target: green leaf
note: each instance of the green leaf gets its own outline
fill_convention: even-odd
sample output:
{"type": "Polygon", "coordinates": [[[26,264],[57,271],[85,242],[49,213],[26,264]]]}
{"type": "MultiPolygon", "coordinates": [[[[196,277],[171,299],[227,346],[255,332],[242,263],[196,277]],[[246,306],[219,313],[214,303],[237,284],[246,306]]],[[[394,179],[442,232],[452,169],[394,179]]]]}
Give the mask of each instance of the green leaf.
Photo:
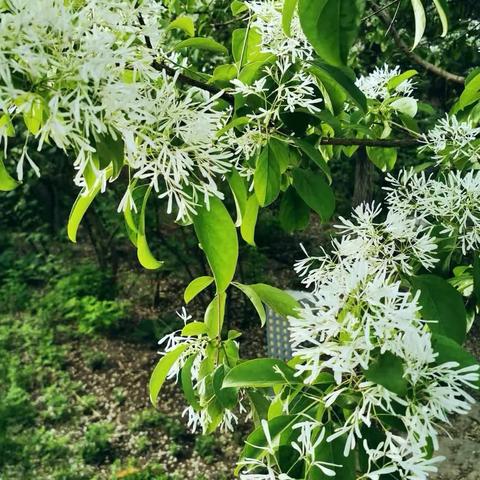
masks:
{"type": "Polygon", "coordinates": [[[231,4],[231,8],[233,15],[238,15],[241,13],[248,11],[248,8],[245,2],[238,0],[234,0],[231,4]]]}
{"type": "Polygon", "coordinates": [[[423,4],[421,0],[410,0],[413,8],[415,20],[415,37],[412,49],[413,51],[419,43],[423,37],[425,31],[426,25],[426,15],[425,10],[423,4]]]}
{"type": "Polygon", "coordinates": [[[0,154],[0,191],[6,192],[14,190],[18,186],[18,182],[11,177],[5,167],[3,160],[3,156],[4,155],[0,154]]]}
{"type": "Polygon", "coordinates": [[[43,123],[44,103],[42,98],[35,95],[31,100],[30,108],[23,112],[23,118],[26,126],[29,132],[34,136],[38,134],[41,128],[43,123]]]}
{"type": "Polygon", "coordinates": [[[242,238],[250,245],[255,246],[255,229],[257,221],[259,209],[259,205],[256,194],[250,196],[247,202],[245,211],[240,230],[242,238]]]}
{"type": "MultiPolygon", "coordinates": [[[[85,214],[93,201],[101,189],[101,182],[97,182],[96,186],[87,191],[84,188],[77,198],[71,210],[67,226],[67,234],[69,239],[74,243],[76,243],[78,229],[85,214]]],[[[110,178],[113,169],[109,168],[106,172],[106,179],[110,178]]]]}
{"type": "Polygon", "coordinates": [[[329,186],[322,173],[309,170],[295,169],[293,173],[293,185],[299,195],[307,205],[315,211],[320,217],[325,222],[329,220],[335,211],[335,196],[330,186],[329,186]]]}
{"type": "Polygon", "coordinates": [[[269,205],[275,201],[280,191],[280,170],[279,165],[270,147],[267,145],[261,152],[257,158],[256,168],[254,175],[254,188],[260,206],[264,207],[269,205]]]}
{"type": "Polygon", "coordinates": [[[319,56],[329,63],[335,65],[346,65],[349,52],[357,37],[360,24],[365,7],[365,0],[299,0],[298,9],[301,26],[307,38],[319,56]]]}
{"type": "Polygon", "coordinates": [[[205,315],[205,323],[207,327],[208,334],[210,339],[214,339],[219,338],[223,327],[225,312],[226,295],[224,291],[220,293],[218,293],[208,306],[205,315]]]}
{"type": "Polygon", "coordinates": [[[391,171],[394,167],[396,163],[398,151],[394,148],[372,147],[366,147],[367,154],[369,158],[375,166],[384,172],[391,171]]]}
{"type": "MultiPolygon", "coordinates": [[[[438,355],[436,358],[435,363],[438,365],[448,362],[456,362],[459,364],[459,368],[463,368],[478,364],[477,360],[474,356],[464,349],[456,342],[450,338],[434,333],[432,336],[432,345],[433,349],[438,355]]],[[[480,379],[477,383],[477,386],[480,387],[480,379]]]]}
{"type": "Polygon", "coordinates": [[[407,380],[403,377],[404,371],[402,359],[388,351],[380,355],[371,362],[368,369],[364,373],[366,379],[375,383],[383,386],[389,390],[401,396],[406,395],[408,384],[407,380]]]}
{"type": "Polygon", "coordinates": [[[480,99],[480,73],[478,73],[466,84],[465,88],[460,97],[460,98],[453,108],[452,111],[452,115],[472,104],[480,99]]]}
{"type": "Polygon", "coordinates": [[[109,134],[105,134],[103,135],[99,135],[96,141],[95,147],[99,161],[100,168],[105,169],[111,164],[113,168],[113,177],[116,177],[124,165],[124,140],[119,135],[116,140],[109,134]]]}
{"type": "Polygon", "coordinates": [[[235,202],[237,215],[237,219],[235,225],[237,227],[241,226],[245,212],[247,204],[248,193],[246,184],[244,178],[241,177],[238,172],[234,169],[231,174],[228,180],[230,188],[233,194],[235,202]]]}
{"type": "Polygon", "coordinates": [[[246,361],[238,365],[228,372],[223,383],[224,388],[230,387],[249,388],[272,387],[276,385],[302,383],[299,379],[294,376],[295,370],[289,367],[282,360],[267,358],[260,358],[246,361]]]}
{"type": "Polygon", "coordinates": [[[333,80],[344,92],[364,113],[368,113],[367,99],[363,93],[355,84],[355,80],[350,77],[344,70],[320,61],[315,61],[309,69],[310,73],[323,82],[326,81],[330,82],[333,80]]]}
{"type": "Polygon", "coordinates": [[[185,337],[196,336],[205,335],[208,331],[208,329],[207,325],[203,322],[190,322],[185,325],[181,332],[181,335],[185,337]]]}
{"type": "Polygon", "coordinates": [[[180,16],[171,22],[168,26],[167,30],[174,29],[179,29],[186,33],[190,37],[195,37],[195,27],[194,22],[192,18],[188,16],[180,16]]]}
{"type": "Polygon", "coordinates": [[[146,233],[146,228],[145,221],[147,204],[152,189],[150,186],[146,192],[143,201],[142,207],[139,218],[137,241],[137,257],[141,265],[148,270],[157,270],[165,263],[157,260],[152,253],[148,244],[146,233]]]}
{"type": "Polygon", "coordinates": [[[210,200],[210,209],[205,206],[200,208],[193,220],[195,231],[201,245],[204,251],[216,282],[217,292],[224,292],[232,280],[235,273],[238,257],[238,240],[235,226],[227,210],[221,201],[213,196],[210,200]]]}
{"type": "Polygon", "coordinates": [[[387,87],[389,91],[393,91],[404,82],[409,79],[418,74],[418,71],[412,69],[404,72],[390,79],[387,84],[387,87]]]}
{"type": "Polygon", "coordinates": [[[292,21],[296,11],[298,0],[284,0],[282,15],[282,27],[284,32],[287,37],[291,37],[291,27],[292,21]]]}
{"type": "Polygon", "coordinates": [[[310,215],[310,209],[297,193],[293,187],[289,187],[283,196],[280,206],[279,216],[280,224],[284,230],[290,233],[296,230],[302,230],[308,226],[310,215]]]}
{"type": "Polygon", "coordinates": [[[250,285],[250,288],[255,291],[262,301],[266,304],[273,310],[280,315],[287,317],[289,316],[298,317],[299,315],[300,304],[295,298],[285,291],[269,285],[259,283],[250,285]]]}
{"type": "Polygon", "coordinates": [[[197,398],[197,396],[193,387],[192,376],[192,371],[191,373],[193,363],[195,360],[195,355],[191,355],[187,360],[181,370],[181,381],[182,389],[184,393],[186,399],[189,405],[193,407],[196,412],[201,408],[197,398]]]}
{"type": "Polygon", "coordinates": [[[429,325],[430,329],[434,332],[451,338],[461,345],[465,339],[467,324],[467,315],[462,296],[458,291],[442,278],[434,275],[421,275],[410,277],[410,282],[415,292],[420,291],[419,303],[422,307],[421,314],[423,319],[430,321],[429,325]]]}
{"type": "Polygon", "coordinates": [[[265,309],[259,296],[251,286],[238,283],[234,282],[233,285],[242,291],[249,299],[255,308],[261,321],[261,325],[264,326],[266,321],[266,314],[265,309]]]}
{"type": "Polygon", "coordinates": [[[280,140],[272,137],[269,141],[269,147],[279,166],[280,172],[282,174],[286,172],[291,163],[291,153],[288,144],[280,140]]]}
{"type": "Polygon", "coordinates": [[[175,46],[175,50],[180,50],[186,48],[193,48],[210,51],[217,53],[227,54],[228,50],[222,45],[210,38],[198,37],[194,37],[185,40],[179,43],[175,46]]]}
{"type": "Polygon", "coordinates": [[[223,383],[225,375],[225,370],[226,370],[224,365],[220,365],[216,370],[213,376],[213,388],[217,399],[223,408],[232,410],[237,404],[238,390],[235,388],[223,388],[223,383]]]}
{"type": "Polygon", "coordinates": [[[185,290],[184,295],[184,300],[186,304],[190,303],[196,296],[214,282],[214,278],[210,276],[201,276],[191,281],[185,290]]]}
{"type": "Polygon", "coordinates": [[[304,140],[298,138],[294,140],[296,145],[324,172],[330,183],[332,178],[330,169],[328,165],[317,148],[310,143],[304,140]]]}
{"type": "Polygon", "coordinates": [[[187,348],[187,344],[182,344],[165,354],[158,363],[153,372],[150,379],[149,386],[150,399],[153,405],[157,405],[158,396],[163,385],[171,369],[176,362],[187,348]]]}
{"type": "Polygon", "coordinates": [[[447,13],[447,7],[446,0],[433,0],[435,6],[439,15],[441,21],[442,27],[442,37],[445,37],[448,32],[449,27],[449,23],[447,13]]]}
{"type": "Polygon", "coordinates": [[[15,135],[15,130],[11,120],[11,118],[9,114],[3,114],[0,118],[0,136],[6,135],[8,137],[14,137],[15,135]]]}
{"type": "MultiPolygon", "coordinates": [[[[261,46],[262,42],[261,34],[255,29],[240,28],[233,31],[232,38],[232,55],[239,68],[242,68],[245,64],[258,62],[262,63],[272,55],[270,54],[262,52],[261,46]]],[[[245,79],[239,78],[243,81],[245,79]]]]}

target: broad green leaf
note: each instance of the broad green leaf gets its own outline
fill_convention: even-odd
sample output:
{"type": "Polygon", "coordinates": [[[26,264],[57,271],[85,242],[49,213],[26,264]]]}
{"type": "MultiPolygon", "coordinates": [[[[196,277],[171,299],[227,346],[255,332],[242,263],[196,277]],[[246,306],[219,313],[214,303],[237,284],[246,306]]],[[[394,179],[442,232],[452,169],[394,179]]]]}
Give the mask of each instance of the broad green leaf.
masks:
{"type": "Polygon", "coordinates": [[[292,21],[296,11],[298,0],[284,0],[282,15],[282,27],[284,32],[287,37],[291,37],[291,27],[292,21]]]}
{"type": "Polygon", "coordinates": [[[410,0],[413,8],[415,20],[415,36],[414,43],[412,49],[413,50],[415,49],[423,37],[425,31],[426,25],[426,15],[422,0],[410,0]]]}
{"type": "Polygon", "coordinates": [[[29,132],[34,136],[38,134],[43,124],[44,102],[42,98],[35,95],[36,96],[32,96],[29,109],[23,112],[23,118],[26,126],[29,132]]]}
{"type": "Polygon", "coordinates": [[[113,177],[116,177],[121,170],[124,164],[124,144],[123,139],[119,136],[115,140],[109,133],[104,135],[99,135],[95,145],[97,154],[99,161],[99,165],[101,169],[107,168],[111,164],[113,168],[113,177]]]}
{"type": "Polygon", "coordinates": [[[216,282],[217,292],[224,292],[232,280],[235,273],[238,257],[238,240],[235,226],[227,210],[221,201],[217,197],[212,197],[209,202],[210,206],[209,210],[206,206],[200,207],[193,221],[195,230],[197,237],[206,256],[216,282]]]}
{"type": "MultiPolygon", "coordinates": [[[[226,65],[221,65],[215,68],[209,83],[220,82],[226,87],[230,87],[230,82],[237,77],[238,71],[237,66],[232,64],[224,64],[226,65]]],[[[220,131],[217,136],[220,136],[220,131]]]]}
{"type": "Polygon", "coordinates": [[[210,339],[214,339],[219,338],[222,330],[225,314],[225,310],[226,296],[225,292],[220,292],[222,293],[218,293],[208,306],[205,315],[205,322],[210,339]]]}
{"type": "Polygon", "coordinates": [[[388,172],[392,170],[396,163],[398,151],[394,148],[372,147],[366,147],[367,154],[369,158],[375,166],[384,172],[388,172]]]}
{"type": "Polygon", "coordinates": [[[10,115],[6,114],[3,114],[0,118],[0,136],[6,135],[8,137],[14,137],[15,135],[15,130],[11,120],[10,115]]]}
{"type": "Polygon", "coordinates": [[[288,144],[280,140],[272,137],[269,141],[269,146],[274,157],[278,163],[281,174],[285,173],[290,165],[291,161],[291,153],[288,144]]]}
{"type": "Polygon", "coordinates": [[[2,154],[0,152],[0,191],[6,192],[14,190],[18,186],[18,182],[11,177],[5,167],[2,154]]]}
{"type": "Polygon", "coordinates": [[[214,282],[214,278],[210,276],[201,276],[191,281],[185,290],[184,295],[184,300],[186,304],[190,303],[196,296],[214,282]]]}
{"type": "Polygon", "coordinates": [[[347,96],[351,98],[356,105],[366,114],[368,110],[367,99],[361,90],[355,85],[355,81],[344,70],[320,61],[315,61],[309,69],[310,73],[323,82],[326,80],[331,81],[333,80],[344,92],[347,96]]]}
{"type": "Polygon", "coordinates": [[[420,291],[419,303],[422,307],[421,312],[422,318],[429,321],[428,325],[433,332],[449,337],[456,341],[457,343],[462,344],[465,339],[467,322],[467,315],[462,296],[458,291],[442,278],[434,275],[419,275],[410,278],[410,282],[415,292],[420,291]]]}
{"type": "Polygon", "coordinates": [[[238,389],[234,388],[224,388],[223,383],[226,373],[226,369],[224,365],[220,365],[216,370],[213,376],[213,388],[217,399],[223,408],[232,410],[237,405],[238,389]]]}
{"type": "Polygon", "coordinates": [[[207,325],[203,322],[190,322],[185,325],[181,332],[181,335],[185,337],[196,336],[202,335],[206,334],[208,330],[207,325]]]}
{"type": "Polygon", "coordinates": [[[192,18],[188,16],[180,16],[174,20],[168,25],[168,29],[179,29],[186,33],[190,37],[195,37],[195,27],[194,22],[192,18]]]}
{"type": "Polygon", "coordinates": [[[143,201],[142,207],[139,218],[137,241],[137,257],[141,265],[145,268],[151,270],[156,270],[163,266],[164,262],[156,260],[149,247],[146,235],[146,220],[145,220],[148,201],[151,191],[151,187],[149,187],[146,192],[143,201]]]}
{"type": "Polygon", "coordinates": [[[255,291],[262,301],[278,314],[286,317],[289,316],[297,317],[299,314],[300,304],[295,298],[285,291],[269,285],[259,283],[250,285],[250,288],[255,291]]]}
{"type": "Polygon", "coordinates": [[[448,32],[449,27],[449,23],[447,13],[447,5],[446,0],[433,0],[435,6],[439,15],[441,21],[442,27],[442,37],[446,36],[448,32]]]}
{"type": "Polygon", "coordinates": [[[402,359],[388,351],[380,355],[371,362],[368,369],[364,371],[366,379],[375,383],[383,386],[389,390],[401,396],[405,395],[408,387],[408,383],[404,376],[404,369],[402,359]]]}
{"type": "Polygon", "coordinates": [[[275,201],[280,191],[280,168],[278,162],[269,146],[267,144],[263,149],[257,158],[257,161],[254,176],[254,189],[260,206],[264,207],[269,205],[275,201]]]}
{"type": "Polygon", "coordinates": [[[295,139],[295,144],[324,172],[328,179],[331,184],[331,173],[330,169],[328,165],[325,161],[320,152],[317,148],[308,142],[304,140],[300,139],[295,139]]]}
{"type": "Polygon", "coordinates": [[[264,326],[266,321],[266,313],[260,297],[256,292],[251,286],[235,282],[233,285],[242,291],[249,299],[253,305],[257,312],[261,322],[261,325],[264,326]]]}
{"type": "Polygon", "coordinates": [[[452,111],[452,115],[472,104],[480,99],[480,73],[478,73],[466,84],[465,88],[460,97],[460,98],[453,108],[452,111]]]}
{"type": "Polygon", "coordinates": [[[299,0],[298,11],[302,28],[307,38],[321,58],[333,65],[346,65],[349,52],[356,39],[365,7],[365,0],[299,0]]]}
{"type": "Polygon", "coordinates": [[[249,388],[271,387],[275,385],[301,383],[300,379],[294,376],[295,370],[289,367],[282,360],[267,358],[260,358],[246,361],[238,365],[228,372],[223,383],[224,388],[230,387],[249,388]]]}
{"type": "Polygon", "coordinates": [[[222,45],[210,38],[198,37],[194,37],[185,40],[179,43],[175,46],[175,50],[180,50],[186,48],[194,48],[202,50],[211,51],[216,53],[220,53],[227,54],[228,50],[222,45]]]}
{"type": "Polygon", "coordinates": [[[255,230],[257,222],[259,207],[257,196],[253,193],[247,201],[245,211],[240,230],[242,238],[250,245],[255,246],[255,230]]]}
{"type": "Polygon", "coordinates": [[[248,8],[244,1],[236,0],[234,0],[231,4],[231,10],[233,14],[234,15],[238,15],[247,11],[248,11],[248,8]]]}
{"type": "Polygon", "coordinates": [[[335,210],[335,197],[333,192],[321,172],[316,172],[309,170],[295,169],[293,173],[293,185],[295,189],[304,202],[318,214],[323,221],[329,221],[335,210]]]}
{"type": "Polygon", "coordinates": [[[248,196],[247,186],[244,178],[241,177],[238,172],[234,169],[229,177],[228,182],[234,197],[236,207],[237,217],[235,225],[236,227],[240,227],[242,224],[246,209],[248,196]]]}
{"type": "Polygon", "coordinates": [[[387,86],[388,90],[393,91],[398,87],[404,82],[409,79],[418,74],[418,71],[412,69],[404,72],[392,78],[388,81],[387,86]]]}
{"type": "Polygon", "coordinates": [[[283,196],[280,206],[279,216],[280,224],[284,230],[290,233],[297,230],[302,230],[308,226],[310,215],[310,209],[306,203],[302,200],[293,187],[289,187],[283,196]]]}
{"type": "MultiPolygon", "coordinates": [[[[232,37],[232,54],[235,61],[241,69],[246,63],[263,62],[272,55],[261,51],[261,45],[262,39],[260,34],[256,29],[244,28],[234,30],[232,37]]],[[[243,81],[245,79],[239,78],[243,81]]]]}
{"type": "MultiPolygon", "coordinates": [[[[438,355],[436,358],[435,363],[439,365],[449,362],[456,362],[459,364],[459,368],[463,368],[475,365],[479,365],[477,359],[460,345],[452,339],[442,335],[434,333],[432,336],[432,345],[433,349],[438,355]]],[[[480,379],[477,383],[477,385],[480,389],[480,379]]]]}
{"type": "Polygon", "coordinates": [[[187,348],[187,344],[182,344],[165,354],[158,363],[153,372],[150,379],[149,386],[150,399],[153,405],[156,405],[160,391],[171,369],[176,362],[187,348]]]}
{"type": "MultiPolygon", "coordinates": [[[[101,182],[98,182],[94,187],[87,191],[85,189],[80,193],[75,202],[70,213],[67,228],[67,234],[69,239],[74,243],[76,243],[78,229],[85,214],[93,201],[101,189],[101,182]]],[[[113,169],[109,168],[106,172],[106,179],[110,178],[113,169]]]]}
{"type": "Polygon", "coordinates": [[[186,399],[189,405],[193,407],[196,412],[201,409],[200,405],[198,401],[196,393],[193,387],[192,376],[192,371],[191,373],[193,363],[195,360],[195,355],[191,355],[187,360],[181,370],[181,381],[182,389],[184,393],[186,399]]]}

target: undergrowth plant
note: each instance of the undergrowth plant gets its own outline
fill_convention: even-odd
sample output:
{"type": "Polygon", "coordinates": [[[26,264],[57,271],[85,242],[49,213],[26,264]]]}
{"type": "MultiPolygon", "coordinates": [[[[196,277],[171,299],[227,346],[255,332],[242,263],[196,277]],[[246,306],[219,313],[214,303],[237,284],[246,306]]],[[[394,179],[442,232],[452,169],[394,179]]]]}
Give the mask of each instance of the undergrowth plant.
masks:
{"type": "MultiPolygon", "coordinates": [[[[364,18],[384,14],[389,6],[363,0],[233,0],[227,25],[236,24],[229,38],[211,38],[207,21],[216,1],[4,0],[0,2],[0,135],[4,150],[0,159],[0,190],[17,189],[28,168],[41,175],[31,152],[54,145],[72,157],[75,183],[81,190],[68,219],[68,237],[75,242],[81,221],[94,199],[115,183],[123,188],[117,205],[142,267],[153,270],[163,267],[148,245],[155,239],[147,214],[153,203],[181,226],[192,226],[212,272],[190,282],[183,295],[186,304],[212,284],[216,290],[203,318],[195,320],[183,309],[179,314],[185,326],[161,339],[162,356],[150,379],[150,398],[155,405],[166,378],[179,380],[189,406],[185,412],[190,427],[205,434],[234,429],[240,415],[253,420],[254,428],[246,440],[236,471],[243,479],[314,480],[328,477],[377,480],[381,478],[423,479],[437,469],[438,432],[453,414],[466,414],[474,400],[470,391],[479,387],[478,363],[462,346],[480,305],[480,127],[480,72],[473,67],[465,79],[410,53],[423,39],[428,17],[448,33],[447,3],[443,0],[410,0],[415,29],[413,44],[401,48],[422,67],[461,87],[461,93],[444,116],[416,98],[416,70],[383,65],[362,76],[355,73],[350,53],[364,18]],[[279,223],[289,232],[307,227],[313,211],[323,223],[331,221],[336,209],[330,164],[334,158],[364,158],[384,173],[393,171],[399,153],[407,149],[415,158],[414,167],[386,176],[384,204],[358,204],[349,218],[338,218],[330,246],[299,261],[294,267],[308,292],[302,304],[274,285],[241,283],[236,280],[239,240],[255,247],[255,228],[260,210],[278,204],[279,223]],[[266,320],[266,306],[289,319],[293,358],[286,362],[275,358],[241,359],[238,340],[241,332],[224,328],[226,306],[233,290],[240,290],[252,303],[263,326],[266,320]],[[225,204],[235,204],[235,220],[225,204]],[[11,145],[21,153],[10,155],[11,145]]],[[[83,457],[93,462],[109,453],[109,429],[94,424],[87,434],[83,457]]],[[[81,309],[86,331],[98,312],[87,295],[69,306],[81,309]]]]}

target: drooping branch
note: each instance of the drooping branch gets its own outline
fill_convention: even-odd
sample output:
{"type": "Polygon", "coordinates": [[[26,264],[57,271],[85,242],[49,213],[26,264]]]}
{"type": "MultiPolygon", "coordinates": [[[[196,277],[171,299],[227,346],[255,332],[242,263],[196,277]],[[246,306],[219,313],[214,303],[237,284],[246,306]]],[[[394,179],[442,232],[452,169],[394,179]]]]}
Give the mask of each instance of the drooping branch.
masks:
{"type": "Polygon", "coordinates": [[[400,36],[400,34],[393,24],[393,21],[388,12],[374,1],[370,1],[371,5],[375,8],[377,14],[380,19],[385,25],[392,32],[393,38],[396,44],[411,60],[435,75],[455,83],[463,85],[465,82],[465,77],[450,72],[429,62],[421,57],[417,54],[411,51],[411,49],[400,36]]]}

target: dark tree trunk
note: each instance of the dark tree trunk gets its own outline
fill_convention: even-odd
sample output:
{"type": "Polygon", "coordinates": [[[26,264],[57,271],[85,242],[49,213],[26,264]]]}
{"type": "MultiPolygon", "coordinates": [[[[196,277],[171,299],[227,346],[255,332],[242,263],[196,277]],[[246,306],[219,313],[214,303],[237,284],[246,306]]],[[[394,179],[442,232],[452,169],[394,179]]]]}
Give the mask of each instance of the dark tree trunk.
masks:
{"type": "Polygon", "coordinates": [[[352,201],[352,207],[355,207],[364,202],[369,202],[373,200],[374,180],[375,168],[371,161],[368,158],[365,149],[363,148],[358,150],[356,157],[354,191],[352,201]]]}

